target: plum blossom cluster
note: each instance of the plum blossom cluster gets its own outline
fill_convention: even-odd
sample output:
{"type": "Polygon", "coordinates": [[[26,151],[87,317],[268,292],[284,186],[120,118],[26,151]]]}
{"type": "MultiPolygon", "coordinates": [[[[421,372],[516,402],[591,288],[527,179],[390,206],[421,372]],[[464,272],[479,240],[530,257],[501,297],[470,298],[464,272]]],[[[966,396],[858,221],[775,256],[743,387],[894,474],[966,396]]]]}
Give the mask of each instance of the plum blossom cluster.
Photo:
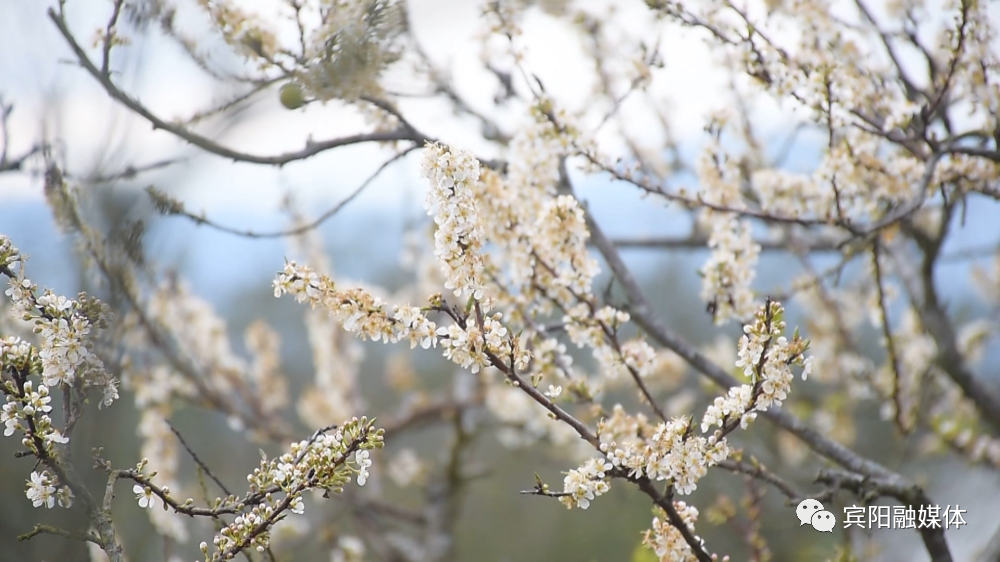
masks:
{"type": "Polygon", "coordinates": [[[16,432],[23,433],[22,444],[35,454],[46,456],[52,454],[54,444],[67,444],[68,438],[55,428],[49,414],[52,410],[49,388],[43,384],[39,384],[37,390],[34,387],[34,381],[27,380],[18,388],[16,379],[7,381],[4,390],[6,398],[0,417],[5,426],[4,435],[10,437],[16,432]]]}
{"type": "MultiPolygon", "coordinates": [[[[405,339],[426,349],[441,343],[445,357],[475,373],[490,365],[496,360],[509,361],[518,369],[526,368],[531,355],[509,332],[500,313],[488,314],[492,306],[490,299],[485,299],[484,263],[483,249],[485,238],[474,188],[479,183],[480,163],[468,153],[448,149],[438,144],[430,144],[425,148],[424,171],[430,183],[426,204],[437,226],[435,233],[435,253],[446,279],[445,286],[457,295],[468,297],[467,316],[475,302],[476,316],[448,326],[437,327],[418,307],[394,306],[391,316],[382,300],[361,289],[338,290],[332,280],[289,261],[274,283],[275,297],[291,292],[297,300],[327,309],[346,330],[376,341],[395,342],[405,339]]],[[[441,297],[431,296],[432,309],[442,305],[441,297]]]]}
{"type": "Polygon", "coordinates": [[[266,530],[270,527],[276,512],[272,506],[257,505],[253,507],[249,512],[236,517],[232,523],[222,528],[213,540],[214,545],[218,552],[209,557],[207,556],[208,546],[204,541],[200,546],[207,560],[226,560],[232,558],[234,554],[246,548],[251,548],[261,553],[265,551],[269,543],[270,537],[270,532],[266,530]]]}
{"type": "MultiPolygon", "coordinates": [[[[262,552],[269,546],[271,528],[287,513],[304,514],[303,493],[315,489],[338,493],[355,477],[359,486],[366,484],[372,464],[369,451],[384,447],[384,430],[375,427],[374,420],[354,418],[331,430],[320,430],[307,439],[292,444],[288,452],[275,459],[262,459],[261,465],[248,476],[249,489],[245,499],[228,498],[217,500],[216,508],[231,506],[240,507],[239,513],[233,522],[222,528],[213,540],[213,551],[209,553],[209,545],[203,542],[200,546],[207,562],[228,560],[249,547],[262,552]]],[[[139,494],[140,505],[151,500],[143,494],[139,494]]]]}
{"type": "Polygon", "coordinates": [[[591,303],[585,301],[577,303],[568,308],[563,318],[565,330],[571,341],[581,348],[589,347],[604,377],[610,380],[621,379],[633,373],[640,378],[644,378],[659,370],[667,356],[659,354],[644,338],[638,337],[619,343],[617,339],[618,330],[631,319],[629,314],[608,305],[595,310],[591,303]]]}
{"type": "Polygon", "coordinates": [[[439,144],[429,144],[424,151],[423,171],[430,184],[425,203],[425,207],[437,226],[435,233],[435,252],[446,280],[445,287],[453,291],[458,298],[464,295],[480,300],[484,297],[484,262],[482,254],[485,238],[479,207],[474,191],[474,186],[480,179],[480,162],[468,152],[446,148],[439,144]]]}
{"type": "MultiPolygon", "coordinates": [[[[491,354],[505,358],[512,354],[512,346],[507,329],[502,322],[502,313],[496,313],[483,319],[482,329],[474,322],[468,322],[464,329],[456,324],[439,328],[437,332],[441,338],[444,356],[462,367],[476,373],[492,364],[491,354]]],[[[530,355],[526,352],[519,352],[516,359],[516,368],[525,369],[530,355]]]]}
{"type": "MultiPolygon", "coordinates": [[[[64,383],[72,385],[78,377],[84,380],[103,379],[107,377],[103,363],[91,350],[92,346],[88,340],[93,325],[104,326],[104,315],[107,311],[106,305],[89,306],[85,296],[77,301],[47,291],[35,301],[41,317],[36,326],[42,342],[39,354],[43,364],[42,379],[50,386],[57,386],[64,383]]],[[[104,400],[106,406],[114,399],[113,394],[104,400]]],[[[15,301],[21,300],[14,296],[12,290],[11,295],[15,301]]]]}
{"type": "MultiPolygon", "coordinates": [[[[568,153],[572,144],[576,140],[572,130],[568,126],[561,129],[555,126],[546,114],[553,111],[554,101],[543,95],[531,109],[530,123],[520,128],[512,141],[512,152],[514,156],[510,161],[508,175],[512,183],[520,187],[518,191],[523,195],[534,194],[528,202],[540,202],[543,197],[554,195],[559,181],[559,159],[568,153]]],[[[556,116],[560,123],[570,120],[561,109],[556,109],[556,116]]]]}
{"type": "MultiPolygon", "coordinates": [[[[568,290],[578,295],[585,295],[590,293],[593,278],[600,272],[597,262],[588,252],[587,245],[590,235],[585,223],[584,212],[576,198],[569,195],[561,195],[546,199],[534,223],[532,243],[539,260],[543,263],[542,270],[537,273],[549,275],[553,278],[542,283],[557,290],[568,290]]],[[[564,302],[570,299],[562,298],[564,302]]]]}
{"type": "Polygon", "coordinates": [[[710,304],[716,324],[725,324],[731,319],[746,319],[756,304],[751,286],[756,274],[756,265],[759,258],[760,245],[753,241],[751,225],[729,213],[713,213],[711,221],[711,233],[709,237],[708,246],[712,251],[707,261],[700,271],[702,278],[702,299],[710,304]]]}
{"type": "MultiPolygon", "coordinates": [[[[0,340],[0,371],[16,374],[6,382],[3,390],[6,395],[6,402],[0,412],[0,419],[4,424],[4,436],[8,437],[18,433],[23,434],[22,445],[41,459],[56,457],[55,445],[68,443],[68,439],[55,427],[49,414],[52,410],[49,388],[41,383],[35,390],[33,381],[26,379],[18,389],[19,373],[28,373],[32,362],[36,368],[40,362],[35,348],[16,338],[10,337],[0,340]]],[[[58,478],[47,470],[33,471],[27,483],[26,495],[35,508],[44,506],[50,509],[57,505],[68,508],[72,505],[73,494],[70,488],[60,482],[58,478]]]]}
{"type": "Polygon", "coordinates": [[[309,302],[312,306],[325,308],[348,331],[364,339],[393,343],[403,340],[409,340],[412,348],[418,345],[425,349],[437,344],[436,325],[426,317],[419,308],[407,306],[395,306],[391,315],[386,309],[386,302],[362,289],[356,288],[340,291],[328,276],[318,274],[307,266],[301,266],[290,260],[274,282],[274,293],[277,298],[286,293],[293,295],[298,302],[309,302]]]}
{"type": "MultiPolygon", "coordinates": [[[[653,518],[651,528],[644,533],[643,544],[654,552],[660,561],[667,562],[692,562],[698,560],[679,530],[669,522],[666,512],[657,507],[658,515],[653,518]]],[[[683,522],[692,533],[699,514],[697,508],[682,501],[674,501],[674,507],[683,522]]],[[[699,538],[699,544],[704,545],[704,541],[699,538]]]]}
{"type": "Polygon", "coordinates": [[[18,249],[13,244],[9,237],[5,235],[0,235],[0,268],[8,268],[8,269],[21,261],[21,257],[18,249]]]}
{"type": "Polygon", "coordinates": [[[702,431],[706,432],[716,424],[725,431],[727,423],[736,420],[743,429],[756,418],[757,412],[763,412],[773,406],[780,406],[787,397],[794,376],[792,366],[801,366],[803,381],[810,375],[815,358],[804,356],[810,342],[800,337],[796,331],[791,341],[782,335],[786,325],[783,319],[784,309],[780,303],[770,300],[755,314],[753,323],[744,326],[744,333],[739,342],[738,359],[735,364],[752,383],[731,388],[725,397],[718,397],[707,409],[701,423],[702,431]]]}
{"type": "Polygon", "coordinates": [[[611,419],[602,422],[601,427],[621,436],[621,440],[602,441],[600,448],[607,457],[589,460],[579,468],[569,471],[564,480],[564,489],[560,501],[568,507],[587,508],[592,500],[609,490],[608,478],[613,470],[632,480],[647,478],[654,481],[664,481],[682,495],[691,494],[697,487],[698,481],[707,474],[708,469],[729,457],[731,451],[724,437],[714,435],[707,437],[691,434],[690,418],[684,417],[656,424],[649,439],[642,439],[638,431],[649,428],[644,419],[632,418],[619,410],[611,419]]]}
{"type": "Polygon", "coordinates": [[[581,302],[575,304],[567,309],[563,317],[563,321],[566,333],[570,340],[580,348],[587,347],[597,349],[605,345],[605,325],[613,330],[630,319],[628,313],[606,306],[594,312],[588,302],[581,302]]]}
{"type": "Polygon", "coordinates": [[[517,344],[501,321],[503,314],[496,313],[484,317],[481,324],[469,320],[464,327],[457,324],[438,327],[418,308],[410,306],[394,306],[392,315],[388,314],[385,302],[361,289],[337,290],[332,280],[325,276],[320,276],[307,267],[288,262],[274,283],[276,297],[288,291],[301,301],[308,300],[315,306],[323,306],[350,332],[375,341],[394,342],[409,339],[412,348],[418,345],[426,349],[441,342],[444,356],[475,373],[492,363],[491,354],[505,360],[512,357],[516,368],[526,368],[531,353],[517,344]]]}
{"type": "Polygon", "coordinates": [[[791,341],[782,334],[786,327],[783,317],[784,310],[780,302],[770,300],[755,314],[753,323],[744,326],[744,333],[739,342],[738,360],[736,364],[760,391],[754,406],[762,412],[771,406],[779,406],[787,397],[794,376],[791,369],[792,365],[799,365],[802,369],[801,375],[804,381],[812,371],[813,359],[804,355],[809,343],[796,332],[791,341]]]}
{"type": "Polygon", "coordinates": [[[558,500],[569,508],[576,507],[582,509],[587,509],[591,501],[607,492],[611,488],[606,480],[608,473],[614,468],[606,459],[597,458],[586,461],[580,468],[569,470],[564,480],[564,494],[558,500]]]}
{"type": "Polygon", "coordinates": [[[273,485],[288,493],[298,493],[307,488],[316,488],[339,492],[351,481],[352,475],[356,474],[358,483],[363,486],[369,476],[368,468],[372,465],[369,450],[383,447],[384,430],[375,428],[374,420],[354,418],[331,432],[319,431],[309,439],[291,444],[290,451],[275,459],[262,461],[262,465],[247,477],[251,492],[268,491],[273,485]],[[354,457],[353,466],[348,460],[353,453],[354,457]]]}
{"type": "Polygon", "coordinates": [[[74,385],[79,379],[83,386],[103,386],[102,407],[110,405],[117,397],[117,380],[106,372],[102,359],[94,352],[97,334],[94,328],[103,329],[107,327],[109,309],[107,305],[82,293],[75,299],[70,299],[47,290],[37,297],[38,287],[31,280],[15,274],[12,267],[20,262],[20,255],[8,237],[0,234],[0,272],[9,278],[9,286],[3,293],[9,299],[13,312],[26,322],[32,322],[39,341],[37,357],[40,361],[40,375],[45,385],[55,388],[63,384],[74,385]]]}
{"type": "Polygon", "coordinates": [[[740,171],[736,162],[721,152],[718,138],[726,121],[726,115],[716,115],[708,128],[715,136],[705,150],[699,162],[698,170],[705,202],[718,208],[705,207],[699,220],[710,228],[708,247],[712,250],[708,259],[699,272],[702,277],[701,297],[710,307],[716,324],[721,325],[732,319],[743,320],[749,318],[757,304],[751,286],[756,274],[756,267],[761,248],[753,241],[751,223],[721,209],[741,209],[743,204],[740,188],[740,171]]]}
{"type": "MultiPolygon", "coordinates": [[[[780,303],[770,301],[756,313],[754,323],[745,326],[736,363],[753,383],[732,388],[726,396],[717,398],[706,410],[701,423],[702,433],[706,433],[717,424],[721,429],[708,436],[693,434],[690,417],[677,418],[652,426],[643,418],[628,416],[620,406],[615,408],[613,415],[600,423],[601,449],[610,465],[632,479],[645,478],[655,481],[665,481],[681,495],[692,493],[709,468],[728,458],[732,452],[726,440],[726,435],[738,426],[745,428],[758,412],[779,404],[787,397],[792,377],[791,365],[801,365],[804,379],[811,369],[812,360],[803,355],[809,344],[796,334],[791,342],[781,335],[785,327],[782,317],[784,311],[780,303]]],[[[563,503],[570,507],[584,507],[607,489],[603,486],[598,488],[596,482],[605,482],[609,470],[603,460],[595,465],[592,460],[570,472],[565,479],[563,503]]]]}
{"type": "Polygon", "coordinates": [[[610,416],[601,419],[598,423],[598,434],[602,444],[608,444],[615,443],[619,446],[627,446],[632,447],[639,446],[643,440],[642,435],[651,435],[654,429],[646,415],[639,413],[633,415],[629,414],[621,404],[616,404],[613,408],[610,416]]]}
{"type": "MultiPolygon", "coordinates": [[[[557,127],[546,114],[553,112],[552,104],[543,100],[533,109],[535,121],[532,126],[520,131],[513,142],[514,157],[505,178],[489,170],[482,170],[478,180],[469,184],[479,212],[477,217],[496,252],[482,257],[490,274],[500,283],[499,275],[507,273],[511,287],[502,286],[490,293],[489,309],[495,301],[512,309],[510,317],[514,322],[525,315],[548,314],[558,309],[563,311],[565,329],[575,344],[592,348],[601,368],[612,375],[634,369],[644,372],[651,371],[655,353],[644,341],[636,340],[616,349],[608,339],[620,325],[628,320],[627,314],[609,307],[597,311],[588,300],[593,279],[599,271],[596,260],[588,252],[587,244],[590,236],[582,206],[571,195],[557,195],[555,187],[560,176],[559,161],[574,142],[577,134],[572,126],[557,127]]],[[[540,370],[531,379],[537,383],[547,374],[559,377],[571,376],[572,360],[561,345],[532,329],[527,332],[528,345],[544,358],[532,366],[540,370]]],[[[447,166],[431,166],[427,172],[432,184],[430,197],[440,201],[442,195],[435,185],[462,184],[469,175],[460,172],[457,178],[443,179],[442,174],[451,172],[447,166]]],[[[434,145],[424,162],[434,162],[444,149],[434,145]]],[[[456,334],[460,342],[476,340],[456,334]]],[[[436,207],[438,213],[455,210],[436,207]]],[[[436,222],[452,220],[437,217],[436,222]]],[[[565,115],[557,112],[561,123],[565,115]]],[[[479,257],[469,256],[476,264],[479,257]]],[[[436,237],[441,238],[440,225],[436,237]]]]}
{"type": "Polygon", "coordinates": [[[30,478],[27,482],[27,488],[26,493],[28,500],[32,501],[33,507],[45,507],[51,510],[57,502],[60,507],[68,508],[72,506],[73,494],[69,487],[58,485],[58,479],[54,478],[46,469],[41,472],[32,471],[30,478]]]}
{"type": "MultiPolygon", "coordinates": [[[[565,156],[576,135],[571,127],[557,128],[546,115],[553,111],[551,101],[543,97],[532,109],[532,121],[527,127],[521,128],[512,140],[507,174],[503,176],[488,169],[484,170],[478,183],[474,186],[484,230],[495,252],[491,253],[493,268],[508,275],[519,305],[545,313],[551,312],[554,302],[570,303],[575,301],[569,286],[590,286],[598,267],[587,253],[585,244],[590,235],[584,225],[582,209],[572,196],[556,196],[560,176],[560,159],[565,156]]],[[[495,298],[504,299],[507,295],[499,294],[495,298]]],[[[560,120],[567,117],[559,113],[560,120]]]]}
{"type": "Polygon", "coordinates": [[[742,385],[730,388],[726,396],[716,397],[713,403],[706,410],[701,423],[702,432],[708,432],[710,428],[717,425],[723,428],[728,420],[738,419],[741,428],[746,429],[751,421],[756,418],[756,413],[752,411],[754,402],[753,393],[753,387],[749,385],[742,385]]]}
{"type": "Polygon", "coordinates": [[[602,444],[602,448],[613,465],[627,472],[630,478],[648,478],[655,481],[666,481],[675,488],[678,494],[687,495],[696,490],[698,481],[707,474],[707,470],[729,456],[731,451],[725,439],[714,435],[707,437],[692,434],[690,426],[692,420],[687,416],[660,423],[656,426],[651,437],[641,444],[602,444]]]}
{"type": "Polygon", "coordinates": [[[93,350],[95,334],[91,328],[106,328],[107,306],[82,294],[75,300],[56,295],[49,291],[37,297],[37,285],[13,271],[21,262],[21,255],[8,237],[0,234],[0,274],[9,277],[9,286],[4,295],[10,299],[11,310],[19,319],[33,324],[39,344],[14,336],[0,337],[0,390],[5,398],[0,414],[5,438],[19,434],[22,446],[46,465],[46,469],[32,471],[25,492],[34,507],[72,507],[74,493],[60,477],[59,467],[60,449],[56,446],[68,443],[68,437],[56,428],[50,415],[53,410],[51,388],[62,388],[68,393],[71,386],[80,389],[101,385],[105,386],[100,406],[110,405],[117,396],[117,383],[104,369],[103,363],[93,350]]]}
{"type": "Polygon", "coordinates": [[[548,378],[549,380],[572,379],[575,374],[572,356],[568,355],[566,345],[555,338],[539,336],[533,339],[532,360],[532,369],[535,377],[539,379],[548,378]]]}
{"type": "MultiPolygon", "coordinates": [[[[6,403],[3,407],[0,418],[5,424],[4,435],[9,437],[16,431],[24,431],[28,429],[25,421],[27,416],[33,416],[37,413],[46,414],[52,410],[47,386],[42,383],[37,391],[33,391],[33,381],[26,381],[19,390],[13,380],[5,384],[6,403]]],[[[30,372],[33,362],[36,367],[39,362],[35,348],[19,338],[11,336],[0,340],[0,371],[11,370],[18,372],[30,372]]]]}
{"type": "MultiPolygon", "coordinates": [[[[37,297],[38,287],[28,279],[14,273],[12,268],[20,262],[20,255],[7,236],[0,235],[0,273],[9,277],[9,287],[4,293],[10,300],[11,308],[22,321],[33,323],[38,345],[14,336],[0,338],[0,370],[4,375],[1,390],[6,397],[0,416],[6,437],[21,432],[23,446],[40,458],[56,457],[55,445],[68,443],[68,439],[54,425],[50,415],[52,411],[50,389],[71,386],[82,389],[92,386],[103,386],[102,407],[110,404],[118,397],[116,380],[106,372],[102,361],[93,350],[97,334],[92,328],[106,328],[108,306],[81,293],[76,300],[56,295],[49,291],[37,297]]],[[[46,488],[34,477],[29,486],[29,496],[46,488]]]]}
{"type": "Polygon", "coordinates": [[[594,355],[606,376],[613,379],[626,376],[632,371],[642,378],[648,377],[659,368],[661,359],[665,356],[659,354],[644,338],[635,338],[622,343],[616,351],[613,346],[605,345],[595,349],[594,355]]]}

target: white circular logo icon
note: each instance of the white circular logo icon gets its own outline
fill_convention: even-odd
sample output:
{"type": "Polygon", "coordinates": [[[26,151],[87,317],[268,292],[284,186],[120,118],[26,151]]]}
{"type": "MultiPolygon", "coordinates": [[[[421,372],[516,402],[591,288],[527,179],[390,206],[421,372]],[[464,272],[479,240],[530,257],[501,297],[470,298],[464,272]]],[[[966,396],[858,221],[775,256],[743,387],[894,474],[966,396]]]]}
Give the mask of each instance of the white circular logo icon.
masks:
{"type": "Polygon", "coordinates": [[[836,524],[836,519],[832,512],[826,510],[822,503],[814,499],[804,499],[796,506],[796,514],[800,522],[800,526],[808,524],[818,531],[823,532],[832,532],[836,524]]]}

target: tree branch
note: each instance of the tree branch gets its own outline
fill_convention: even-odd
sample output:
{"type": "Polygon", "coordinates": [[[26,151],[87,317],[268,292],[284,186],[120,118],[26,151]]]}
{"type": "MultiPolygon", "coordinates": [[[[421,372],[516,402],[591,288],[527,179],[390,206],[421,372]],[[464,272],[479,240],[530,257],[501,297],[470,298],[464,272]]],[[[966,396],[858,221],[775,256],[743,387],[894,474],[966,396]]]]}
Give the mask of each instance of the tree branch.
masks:
{"type": "MultiPolygon", "coordinates": [[[[830,485],[837,489],[847,489],[866,502],[883,496],[892,497],[912,508],[934,505],[919,486],[909,482],[893,478],[885,478],[877,476],[867,476],[831,469],[821,469],[815,481],[830,485]]],[[[931,528],[930,526],[917,529],[933,562],[950,562],[952,557],[942,528],[931,528]]]]}
{"type": "MultiPolygon", "coordinates": [[[[627,249],[665,249],[688,250],[702,250],[706,249],[710,237],[705,233],[696,231],[686,236],[676,237],[662,236],[640,237],[621,237],[610,240],[614,246],[627,249]]],[[[792,252],[840,252],[842,241],[823,238],[818,238],[804,240],[789,233],[778,238],[771,238],[754,241],[765,251],[792,252]]]]}
{"type": "Polygon", "coordinates": [[[302,235],[318,227],[336,214],[359,195],[390,165],[421,146],[415,145],[396,154],[382,164],[361,184],[345,198],[326,211],[309,223],[289,229],[262,233],[251,230],[243,230],[220,224],[202,215],[197,215],[186,210],[182,203],[169,197],[164,193],[152,187],[147,188],[147,192],[164,214],[181,216],[191,220],[200,226],[206,226],[222,232],[249,238],[275,238],[302,235]]]}
{"type": "Polygon", "coordinates": [[[900,277],[904,284],[911,285],[919,278],[923,291],[923,303],[918,302],[917,292],[913,289],[908,289],[912,304],[919,314],[923,327],[934,340],[937,347],[936,362],[961,389],[965,397],[973,403],[985,422],[989,424],[995,431],[1000,432],[1000,394],[994,386],[980,379],[969,369],[964,356],[958,346],[958,338],[953,324],[940,300],[935,279],[935,263],[938,258],[942,243],[917,229],[904,224],[903,229],[916,243],[924,255],[919,274],[911,278],[904,275],[900,277]]]}
{"type": "Polygon", "coordinates": [[[101,546],[100,539],[96,536],[89,533],[81,533],[68,531],[63,529],[47,525],[36,524],[31,532],[17,536],[19,541],[24,541],[32,539],[36,536],[46,534],[60,536],[72,540],[86,542],[90,542],[101,546]]]}
{"type": "Polygon", "coordinates": [[[299,160],[305,159],[331,149],[343,146],[371,142],[412,141],[418,146],[435,140],[404,124],[392,131],[377,131],[336,138],[318,142],[308,141],[302,150],[273,155],[257,155],[233,150],[195,133],[181,125],[164,120],[153,113],[136,99],[123,91],[111,80],[109,74],[104,74],[90,59],[70,31],[63,15],[49,7],[48,15],[72,49],[80,65],[102,86],[109,96],[150,122],[154,129],[162,129],[208,152],[234,161],[281,166],[299,160]]]}
{"type": "Polygon", "coordinates": [[[751,464],[730,459],[726,459],[716,464],[721,468],[734,472],[744,474],[772,485],[788,498],[787,503],[792,505],[805,498],[805,497],[786,481],[772,472],[768,471],[766,467],[753,458],[751,464]]]}

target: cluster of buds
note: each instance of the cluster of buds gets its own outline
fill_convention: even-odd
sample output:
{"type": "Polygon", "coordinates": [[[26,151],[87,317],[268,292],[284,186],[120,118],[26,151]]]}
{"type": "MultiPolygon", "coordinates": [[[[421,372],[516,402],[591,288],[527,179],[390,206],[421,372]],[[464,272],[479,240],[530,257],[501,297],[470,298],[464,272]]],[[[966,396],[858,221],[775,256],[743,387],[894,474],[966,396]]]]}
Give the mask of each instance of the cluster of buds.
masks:
{"type": "Polygon", "coordinates": [[[322,490],[339,494],[356,474],[358,485],[365,485],[371,465],[370,451],[384,446],[384,430],[375,428],[374,421],[364,417],[353,419],[336,428],[318,431],[309,438],[292,444],[289,451],[275,459],[262,459],[261,465],[248,476],[249,490],[244,499],[231,498],[216,500],[216,509],[238,508],[238,516],[231,524],[223,528],[213,540],[214,551],[209,555],[209,544],[202,543],[201,548],[208,562],[228,560],[249,547],[262,552],[269,546],[271,528],[288,513],[304,514],[303,494],[308,490],[322,490]]]}

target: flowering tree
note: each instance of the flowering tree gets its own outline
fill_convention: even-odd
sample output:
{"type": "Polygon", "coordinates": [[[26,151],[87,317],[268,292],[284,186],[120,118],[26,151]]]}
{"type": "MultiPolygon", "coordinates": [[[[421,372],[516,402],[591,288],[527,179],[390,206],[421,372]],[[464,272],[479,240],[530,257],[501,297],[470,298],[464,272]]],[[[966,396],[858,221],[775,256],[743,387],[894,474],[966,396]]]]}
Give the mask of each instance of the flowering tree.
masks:
{"type": "MultiPolygon", "coordinates": [[[[204,560],[279,558],[278,535],[302,533],[312,490],[387,516],[363,537],[341,535],[334,559],[442,560],[454,557],[454,528],[468,476],[465,452],[486,427],[510,450],[542,443],[564,459],[563,482],[527,481],[523,493],[551,498],[571,509],[601,509],[601,497],[620,485],[643,493],[655,516],[642,538],[646,559],[708,561],[728,555],[701,537],[703,513],[689,497],[703,480],[735,473],[746,478],[746,552],[756,561],[772,556],[761,523],[761,496],[769,488],[793,505],[804,499],[878,501],[920,511],[944,502],[926,486],[857,450],[852,419],[874,404],[900,442],[916,435],[932,446],[926,454],[953,454],[972,464],[1000,467],[1000,388],[977,367],[996,335],[1000,285],[1000,253],[988,247],[992,270],[973,270],[987,314],[965,319],[950,307],[939,278],[947,241],[962,229],[967,206],[1000,198],[1000,60],[986,1],[959,0],[933,6],[909,0],[878,7],[862,2],[637,2],[626,9],[543,2],[544,16],[530,3],[488,2],[483,9],[482,61],[500,87],[491,110],[477,110],[420,48],[403,2],[391,0],[273,0],[269,18],[227,0],[113,0],[93,46],[81,40],[66,15],[72,1],[60,1],[47,12],[78,67],[135,116],[211,155],[260,166],[284,166],[346,146],[375,142],[395,151],[381,168],[419,150],[432,230],[410,245],[410,284],[394,292],[337,279],[314,230],[345,205],[311,218],[294,213],[290,230],[271,233],[243,231],[190,211],[165,185],[146,190],[160,212],[247,237],[287,237],[298,259],[274,264],[273,296],[301,302],[315,379],[295,398],[282,371],[279,334],[262,318],[245,331],[249,359],[233,351],[224,319],[143,251],[141,223],[101,230],[87,214],[88,190],[64,171],[45,142],[16,157],[3,150],[0,172],[43,163],[45,194],[59,225],[76,240],[87,267],[102,281],[94,295],[60,296],[33,283],[15,233],[0,235],[0,273],[7,278],[0,348],[5,436],[20,439],[26,498],[37,508],[81,510],[89,524],[81,530],[38,524],[23,540],[49,534],[89,543],[95,557],[126,560],[113,515],[127,514],[116,494],[130,488],[160,535],[178,543],[199,543],[204,560]],[[708,41],[731,76],[735,108],[719,108],[705,124],[707,143],[692,163],[674,145],[669,113],[647,89],[673,54],[648,39],[683,30],[708,41]],[[241,88],[237,96],[183,120],[164,118],[121,85],[114,57],[155,22],[210,76],[241,88]],[[198,127],[260,96],[275,96],[293,112],[324,105],[355,108],[368,118],[367,129],[274,155],[245,152],[216,141],[198,127]],[[666,249],[706,247],[700,295],[723,343],[702,348],[682,338],[654,308],[620,251],[636,245],[666,249]],[[692,233],[680,238],[616,240],[606,234],[573,184],[591,175],[693,214],[692,233]],[[215,411],[252,440],[283,447],[280,457],[263,456],[240,489],[228,489],[170,422],[188,404],[215,411]],[[576,29],[595,72],[579,80],[594,87],[578,110],[548,92],[533,71],[524,22],[541,16],[576,29]],[[121,467],[99,449],[83,464],[71,448],[77,421],[104,408],[121,408],[120,397],[131,398],[140,414],[141,457],[121,467]],[[424,132],[402,109],[408,96],[386,85],[396,72],[480,125],[481,137],[472,147],[424,132]],[[766,103],[794,127],[825,138],[814,169],[795,172],[769,152],[750,117],[766,103]],[[409,348],[413,355],[392,355],[399,403],[375,420],[359,383],[359,338],[409,348]],[[393,436],[432,422],[453,426],[441,474],[421,474],[439,450],[393,450],[393,436]],[[195,12],[242,62],[235,71],[216,62],[178,21],[195,12]],[[436,352],[454,364],[448,391],[415,380],[405,358],[436,352]],[[755,283],[762,252],[785,252],[802,270],[782,288],[755,283]],[[428,481],[421,509],[402,509],[378,482],[381,473],[403,486],[428,481]],[[775,466],[765,466],[747,433],[773,431],[785,441],[775,466]],[[674,400],[688,370],[715,385],[692,404],[674,400]],[[660,140],[645,146],[627,117],[638,110],[660,140]],[[107,475],[103,489],[88,485],[80,474],[93,468],[107,475]],[[180,470],[188,456],[201,480],[200,500],[191,475],[180,470]],[[696,175],[697,188],[674,186],[685,173],[696,175]],[[601,271],[614,279],[607,292],[594,285],[601,271]],[[725,325],[742,326],[739,337],[725,339],[725,325]],[[817,391],[796,405],[799,387],[817,391]],[[878,349],[863,345],[874,329],[878,349]],[[640,19],[643,33],[627,32],[640,19]]],[[[911,532],[932,561],[952,560],[949,531],[926,525],[911,532]]],[[[728,524],[737,516],[716,505],[712,524],[728,524]]]]}

